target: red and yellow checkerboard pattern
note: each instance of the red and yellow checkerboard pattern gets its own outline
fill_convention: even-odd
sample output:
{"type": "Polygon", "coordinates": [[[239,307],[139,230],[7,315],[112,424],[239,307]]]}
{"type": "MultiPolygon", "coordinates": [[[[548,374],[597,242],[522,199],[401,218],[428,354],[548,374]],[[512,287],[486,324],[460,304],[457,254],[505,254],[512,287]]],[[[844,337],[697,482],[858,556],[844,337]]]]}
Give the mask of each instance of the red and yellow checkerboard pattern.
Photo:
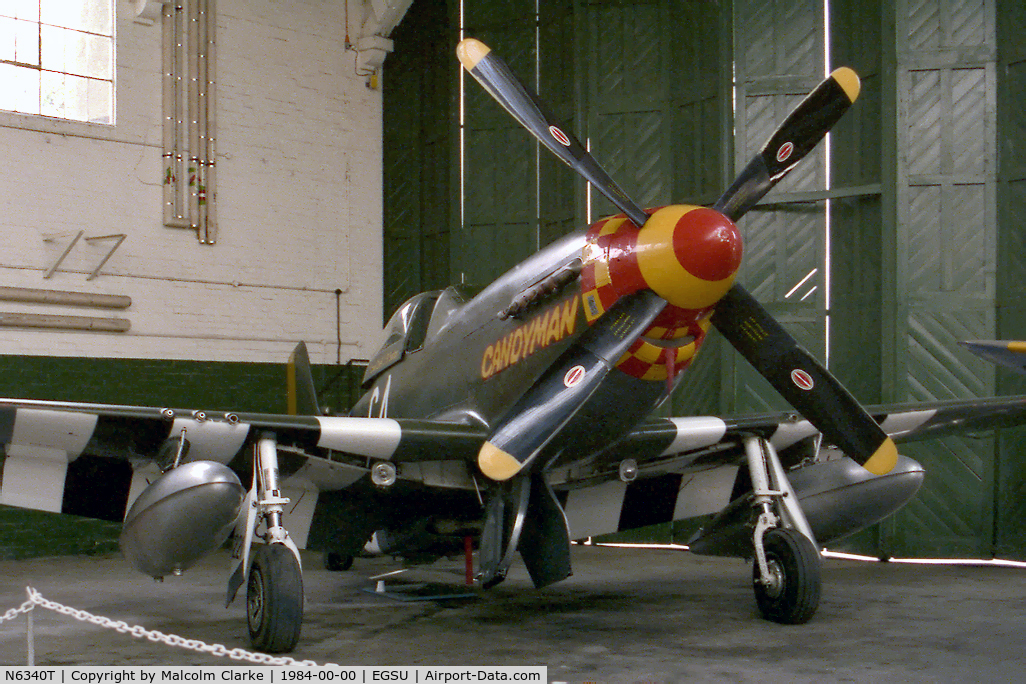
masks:
{"type": "MultiPolygon", "coordinates": [[[[582,301],[585,317],[589,325],[599,318],[621,297],[647,287],[638,267],[636,247],[639,229],[622,214],[599,221],[592,225],[587,234],[581,275],[582,301]]],[[[711,308],[691,310],[668,305],[666,309],[620,359],[615,366],[630,376],[645,380],[666,381],[671,372],[675,375],[690,365],[710,326],[711,308]]]]}

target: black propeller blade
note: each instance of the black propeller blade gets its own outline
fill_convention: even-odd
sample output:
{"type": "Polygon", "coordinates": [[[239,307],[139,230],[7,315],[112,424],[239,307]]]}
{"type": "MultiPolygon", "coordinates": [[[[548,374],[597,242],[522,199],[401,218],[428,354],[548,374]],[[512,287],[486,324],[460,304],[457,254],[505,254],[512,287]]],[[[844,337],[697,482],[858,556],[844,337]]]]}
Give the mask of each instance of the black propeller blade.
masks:
{"type": "Polygon", "coordinates": [[[494,480],[507,480],[528,467],[538,452],[550,441],[558,436],[561,430],[599,386],[619,359],[666,306],[666,302],[650,290],[644,290],[621,298],[558,359],[512,407],[505,418],[500,420],[479,454],[478,461],[481,471],[494,480]]]}
{"type": "MultiPolygon", "coordinates": [[[[773,386],[785,399],[822,432],[827,439],[871,472],[878,474],[889,472],[896,464],[897,452],[894,443],[845,388],[767,312],[764,307],[736,282],[717,306],[711,322],[731,343],[773,386]]],[[[784,176],[811,151],[854,102],[860,91],[859,79],[852,69],[843,67],[836,70],[805,98],[787,118],[713,207],[735,221],[752,207],[784,176]]]]}
{"type": "Polygon", "coordinates": [[[833,72],[796,107],[745,168],[726,192],[718,199],[713,208],[736,221],[752,207],[784,176],[813,149],[858,97],[861,83],[854,71],[843,66],[833,72]]]}
{"type": "Polygon", "coordinates": [[[893,441],[840,383],[807,351],[748,293],[737,284],[720,301],[712,317],[713,324],[750,363],[772,384],[774,388],[830,441],[847,455],[874,474],[886,474],[895,466],[898,452],[893,441]]]}
{"type": "MultiPolygon", "coordinates": [[[[483,473],[496,480],[506,480],[516,475],[529,465],[536,454],[555,436],[599,385],[619,358],[665,307],[666,302],[649,290],[623,298],[588,330],[524,395],[497,426],[479,454],[479,465],[483,473]]],[[[562,128],[541,102],[485,44],[469,37],[458,44],[457,55],[462,65],[507,111],[553,153],[599,190],[638,227],[642,227],[649,217],[609,176],[572,133],[562,128]]]]}
{"type": "Polygon", "coordinates": [[[560,159],[591,183],[631,220],[636,226],[641,227],[647,219],[647,215],[613,180],[572,134],[559,125],[536,96],[522,84],[502,59],[497,56],[481,41],[468,37],[459,43],[456,54],[464,68],[519,122],[560,159]]]}

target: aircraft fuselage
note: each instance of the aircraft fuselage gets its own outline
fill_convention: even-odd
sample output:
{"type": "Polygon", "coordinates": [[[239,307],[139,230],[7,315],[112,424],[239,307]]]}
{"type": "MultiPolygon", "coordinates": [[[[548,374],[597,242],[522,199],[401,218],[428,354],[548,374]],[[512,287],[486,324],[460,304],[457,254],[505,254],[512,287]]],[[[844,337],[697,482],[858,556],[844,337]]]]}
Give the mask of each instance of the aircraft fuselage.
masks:
{"type": "MultiPolygon", "coordinates": [[[[651,287],[669,302],[641,337],[620,357],[606,360],[615,367],[562,428],[557,443],[546,446],[541,457],[546,463],[558,456],[560,462],[585,457],[612,444],[653,410],[689,365],[703,342],[716,299],[729,287],[740,260],[740,245],[735,226],[719,213],[699,207],[673,206],[653,210],[644,234],[622,216],[608,218],[561,239],[514,267],[469,301],[461,302],[455,289],[416,296],[401,307],[385,329],[390,338],[368,369],[368,390],[350,413],[357,416],[419,418],[476,424],[490,431],[508,415],[516,403],[567,350],[579,343],[590,326],[624,297],[651,287]],[[687,256],[674,251],[683,231],[687,234],[687,256]],[[391,341],[398,334],[413,342],[391,341]],[[650,236],[646,244],[638,235],[650,236]]],[[[566,388],[572,387],[582,370],[569,369],[563,380],[566,388]]]]}

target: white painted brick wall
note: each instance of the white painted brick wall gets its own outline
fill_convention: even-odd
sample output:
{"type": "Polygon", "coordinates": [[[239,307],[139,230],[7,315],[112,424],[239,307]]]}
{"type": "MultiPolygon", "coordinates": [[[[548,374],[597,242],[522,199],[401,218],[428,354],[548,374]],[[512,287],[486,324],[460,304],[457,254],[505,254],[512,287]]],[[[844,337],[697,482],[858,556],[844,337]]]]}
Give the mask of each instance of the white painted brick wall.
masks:
{"type": "Polygon", "coordinates": [[[135,24],[129,3],[119,0],[117,31],[117,124],[114,128],[0,113],[0,286],[130,295],[134,304],[124,312],[0,302],[0,311],[128,318],[131,332],[103,334],[0,328],[0,354],[193,359],[220,361],[283,362],[298,340],[307,340],[314,363],[333,363],[336,358],[336,288],[341,289],[342,360],[370,355],[381,324],[381,96],[354,73],[355,53],[345,51],[345,0],[219,0],[218,7],[217,245],[199,245],[194,231],[166,228],[161,221],[161,29],[135,24]],[[111,248],[111,242],[79,243],[50,280],[42,276],[80,229],[89,237],[124,232],[128,237],[94,281],[85,277],[111,248]]]}

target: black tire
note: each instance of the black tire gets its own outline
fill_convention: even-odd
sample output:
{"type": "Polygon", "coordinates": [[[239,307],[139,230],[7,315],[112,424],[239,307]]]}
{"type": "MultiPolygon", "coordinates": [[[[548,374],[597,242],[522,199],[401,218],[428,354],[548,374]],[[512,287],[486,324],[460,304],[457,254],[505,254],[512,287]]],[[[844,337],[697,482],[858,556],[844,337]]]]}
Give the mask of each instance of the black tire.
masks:
{"type": "Polygon", "coordinates": [[[332,552],[326,552],[324,558],[325,569],[335,572],[340,571],[346,571],[351,569],[354,560],[353,556],[332,552]]]}
{"type": "Polygon", "coordinates": [[[784,624],[802,624],[810,620],[817,610],[821,591],[821,563],[819,553],[808,538],[793,529],[774,528],[764,535],[764,547],[768,566],[775,581],[769,587],[761,581],[757,558],[753,568],[754,592],[758,606],[765,619],[784,624]]]}
{"type": "Polygon", "coordinates": [[[247,620],[252,646],[257,650],[268,653],[279,653],[292,651],[299,639],[302,624],[304,599],[302,576],[298,562],[290,549],[280,543],[257,546],[251,566],[247,586],[247,620]]]}

